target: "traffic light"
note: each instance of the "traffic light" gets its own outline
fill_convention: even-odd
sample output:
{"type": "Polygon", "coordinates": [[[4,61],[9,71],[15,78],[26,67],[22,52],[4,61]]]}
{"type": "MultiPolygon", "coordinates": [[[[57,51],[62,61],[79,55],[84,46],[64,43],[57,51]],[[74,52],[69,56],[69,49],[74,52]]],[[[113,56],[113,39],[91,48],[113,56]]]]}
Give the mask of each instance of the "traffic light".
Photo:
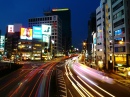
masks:
{"type": "Polygon", "coordinates": [[[47,53],[47,48],[45,48],[44,51],[44,53],[47,53]]]}

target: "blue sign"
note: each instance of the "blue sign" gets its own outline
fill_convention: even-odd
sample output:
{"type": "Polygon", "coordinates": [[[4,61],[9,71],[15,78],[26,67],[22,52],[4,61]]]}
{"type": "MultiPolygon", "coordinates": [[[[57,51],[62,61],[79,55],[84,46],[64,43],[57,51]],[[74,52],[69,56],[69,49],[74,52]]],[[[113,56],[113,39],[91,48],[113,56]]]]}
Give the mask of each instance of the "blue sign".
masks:
{"type": "Polygon", "coordinates": [[[42,40],[42,28],[38,26],[33,26],[33,39],[40,40],[42,40]]]}
{"type": "Polygon", "coordinates": [[[113,32],[115,32],[115,37],[117,35],[121,35],[122,34],[122,30],[120,29],[113,32]]]}
{"type": "Polygon", "coordinates": [[[96,44],[96,38],[94,38],[94,44],[96,44]]]}
{"type": "Polygon", "coordinates": [[[122,38],[117,38],[114,40],[120,40],[120,41],[124,39],[122,38]]]}
{"type": "Polygon", "coordinates": [[[43,33],[43,42],[45,42],[49,43],[49,37],[51,36],[47,35],[44,35],[43,33]]]}

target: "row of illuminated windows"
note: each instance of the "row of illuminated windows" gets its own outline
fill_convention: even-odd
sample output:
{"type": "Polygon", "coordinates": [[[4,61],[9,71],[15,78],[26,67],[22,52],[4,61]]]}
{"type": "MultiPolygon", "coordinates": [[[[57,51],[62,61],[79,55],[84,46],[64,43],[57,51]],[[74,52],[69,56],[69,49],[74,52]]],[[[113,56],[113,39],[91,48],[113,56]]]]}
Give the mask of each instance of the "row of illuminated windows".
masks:
{"type": "Polygon", "coordinates": [[[30,42],[20,42],[17,44],[28,44],[28,45],[32,43],[30,42]]]}
{"type": "Polygon", "coordinates": [[[31,22],[40,21],[52,20],[52,17],[46,17],[42,18],[36,18],[30,19],[27,21],[31,22]]]}
{"type": "Polygon", "coordinates": [[[33,51],[33,53],[41,53],[41,51],[33,51]]]}
{"type": "MultiPolygon", "coordinates": [[[[44,23],[48,23],[48,25],[53,25],[57,26],[57,21],[37,21],[33,22],[29,22],[29,25],[35,25],[44,23]]],[[[58,23],[60,24],[59,21],[58,23]]]]}
{"type": "Polygon", "coordinates": [[[31,48],[33,46],[29,45],[18,45],[19,50],[20,49],[25,48],[31,48]]]}

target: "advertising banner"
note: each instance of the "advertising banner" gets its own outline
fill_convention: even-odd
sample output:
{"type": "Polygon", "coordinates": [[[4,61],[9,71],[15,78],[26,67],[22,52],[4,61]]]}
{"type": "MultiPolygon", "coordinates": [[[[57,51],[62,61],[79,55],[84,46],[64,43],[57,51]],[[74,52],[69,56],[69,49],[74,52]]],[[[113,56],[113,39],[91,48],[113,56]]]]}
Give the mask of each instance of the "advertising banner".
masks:
{"type": "Polygon", "coordinates": [[[33,26],[33,39],[35,40],[42,41],[42,28],[38,26],[33,26]]]}
{"type": "Polygon", "coordinates": [[[45,42],[49,43],[49,37],[51,37],[47,35],[43,35],[43,42],[45,42]]]}
{"type": "Polygon", "coordinates": [[[23,39],[32,40],[32,29],[28,28],[21,28],[20,38],[23,39]]]}
{"type": "Polygon", "coordinates": [[[14,33],[14,25],[8,25],[8,33],[14,33]]]}
{"type": "Polygon", "coordinates": [[[42,25],[42,34],[49,35],[51,35],[52,31],[51,26],[49,25],[42,25]]]}
{"type": "Polygon", "coordinates": [[[93,43],[96,44],[96,33],[94,33],[93,38],[93,43]]]}

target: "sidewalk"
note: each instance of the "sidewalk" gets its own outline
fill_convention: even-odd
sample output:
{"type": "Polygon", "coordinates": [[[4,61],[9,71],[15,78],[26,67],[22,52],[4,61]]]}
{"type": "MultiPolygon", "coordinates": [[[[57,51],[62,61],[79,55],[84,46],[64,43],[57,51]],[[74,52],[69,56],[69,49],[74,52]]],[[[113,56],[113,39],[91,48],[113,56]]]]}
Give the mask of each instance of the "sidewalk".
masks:
{"type": "MultiPolygon", "coordinates": [[[[128,77],[127,78],[125,73],[118,72],[114,72],[110,71],[112,72],[104,70],[105,75],[111,78],[112,78],[117,82],[129,88],[130,88],[130,76],[128,77]]],[[[94,66],[93,64],[92,68],[97,70],[96,65],[94,66]]],[[[92,67],[90,66],[86,65],[89,67],[92,67]]],[[[101,72],[104,72],[102,71],[98,70],[101,72]]]]}
{"type": "MultiPolygon", "coordinates": [[[[104,71],[106,76],[107,76],[114,79],[115,81],[129,88],[130,88],[130,75],[129,78],[126,78],[126,74],[119,72],[112,72],[104,71]]],[[[96,64],[92,64],[92,66],[89,62],[84,65],[87,65],[89,67],[97,70],[97,66],[96,68],[97,65],[96,64]]],[[[81,63],[82,62],[79,58],[79,63],[81,63]]],[[[104,72],[100,71],[101,72],[103,73],[104,72]]]]}
{"type": "Polygon", "coordinates": [[[111,78],[112,78],[117,82],[129,88],[130,88],[130,77],[127,77],[126,79],[126,74],[119,72],[109,72],[105,71],[106,75],[111,78]]]}

